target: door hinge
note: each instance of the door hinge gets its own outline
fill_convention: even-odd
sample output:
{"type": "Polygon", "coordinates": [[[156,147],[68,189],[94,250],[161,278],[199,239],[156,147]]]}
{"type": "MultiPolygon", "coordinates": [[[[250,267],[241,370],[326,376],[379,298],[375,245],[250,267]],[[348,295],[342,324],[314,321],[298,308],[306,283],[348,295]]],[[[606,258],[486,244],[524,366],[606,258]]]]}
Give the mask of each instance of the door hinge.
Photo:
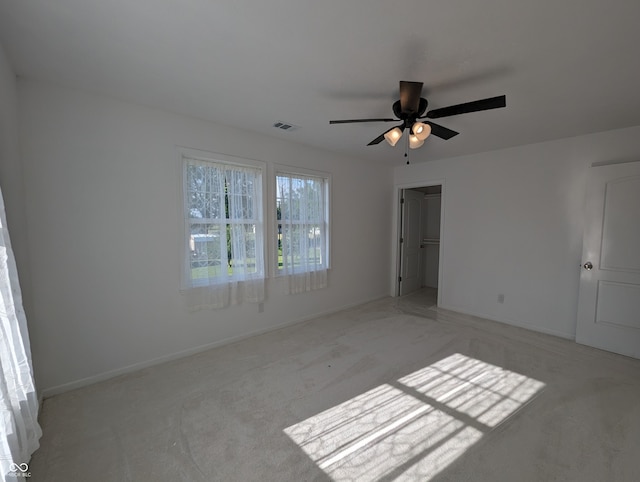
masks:
{"type": "Polygon", "coordinates": [[[405,200],[404,198],[401,198],[400,203],[403,204],[404,204],[405,200]]]}
{"type": "Polygon", "coordinates": [[[402,282],[402,277],[399,277],[398,280],[398,282],[402,282]]]}
{"type": "Polygon", "coordinates": [[[400,243],[403,243],[404,241],[404,239],[402,238],[400,238],[400,243]]]}

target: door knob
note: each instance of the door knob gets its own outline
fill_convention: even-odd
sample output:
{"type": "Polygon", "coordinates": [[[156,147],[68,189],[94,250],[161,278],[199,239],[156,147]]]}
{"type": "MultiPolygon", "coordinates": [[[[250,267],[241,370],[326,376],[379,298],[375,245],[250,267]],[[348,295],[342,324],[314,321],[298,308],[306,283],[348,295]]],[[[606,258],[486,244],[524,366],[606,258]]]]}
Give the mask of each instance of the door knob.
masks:
{"type": "Polygon", "coordinates": [[[591,262],[587,261],[589,262],[587,262],[583,265],[584,269],[588,270],[592,270],[593,266],[591,262]]]}

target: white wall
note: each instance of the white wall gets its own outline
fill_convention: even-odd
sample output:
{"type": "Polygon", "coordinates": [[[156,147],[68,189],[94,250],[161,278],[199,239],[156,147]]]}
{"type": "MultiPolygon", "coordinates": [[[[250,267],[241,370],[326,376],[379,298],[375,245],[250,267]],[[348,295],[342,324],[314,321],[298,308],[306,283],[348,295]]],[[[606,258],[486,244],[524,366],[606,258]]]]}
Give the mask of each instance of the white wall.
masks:
{"type": "Polygon", "coordinates": [[[575,337],[583,227],[583,210],[588,169],[592,162],[640,160],[640,126],[470,156],[399,167],[395,170],[396,187],[418,186],[442,179],[445,184],[443,194],[444,216],[441,299],[442,307],[570,338],[575,337]],[[499,293],[505,294],[504,305],[496,302],[499,293]]]}
{"type": "Polygon", "coordinates": [[[390,234],[385,220],[391,217],[391,168],[312,149],[303,146],[157,110],[31,81],[19,80],[20,136],[26,191],[34,310],[30,320],[37,385],[46,395],[205,346],[386,295],[389,269],[390,234]],[[268,283],[264,313],[258,313],[257,305],[233,306],[224,310],[189,313],[180,292],[180,232],[179,169],[176,145],[330,172],[333,178],[333,258],[328,289],[287,297],[278,281],[268,283]]]}

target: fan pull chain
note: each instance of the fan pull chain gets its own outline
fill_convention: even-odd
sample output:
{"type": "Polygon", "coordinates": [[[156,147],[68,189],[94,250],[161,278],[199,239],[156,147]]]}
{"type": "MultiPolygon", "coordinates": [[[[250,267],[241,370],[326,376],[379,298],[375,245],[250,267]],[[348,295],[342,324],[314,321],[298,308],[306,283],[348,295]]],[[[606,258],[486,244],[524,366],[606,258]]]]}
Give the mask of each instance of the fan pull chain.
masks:
{"type": "Polygon", "coordinates": [[[407,160],[406,159],[406,164],[409,165],[410,163],[408,156],[409,146],[409,135],[407,135],[406,138],[405,151],[404,156],[407,160]]]}

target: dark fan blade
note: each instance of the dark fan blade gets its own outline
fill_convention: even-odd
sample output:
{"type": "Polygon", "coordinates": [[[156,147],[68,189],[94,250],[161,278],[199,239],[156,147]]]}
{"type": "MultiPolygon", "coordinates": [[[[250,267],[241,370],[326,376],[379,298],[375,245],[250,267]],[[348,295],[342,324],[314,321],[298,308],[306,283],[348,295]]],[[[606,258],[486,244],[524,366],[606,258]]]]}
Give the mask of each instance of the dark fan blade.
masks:
{"type": "Polygon", "coordinates": [[[424,122],[431,126],[431,134],[432,134],[445,140],[447,140],[459,134],[458,132],[452,130],[435,123],[428,121],[424,122]]]}
{"type": "Polygon", "coordinates": [[[418,112],[423,84],[422,82],[418,82],[400,81],[400,100],[402,112],[406,114],[414,113],[418,112]]]}
{"type": "Polygon", "coordinates": [[[375,145],[376,145],[383,141],[384,139],[384,135],[390,131],[397,127],[401,129],[402,130],[404,130],[405,126],[404,122],[403,124],[396,126],[392,127],[384,132],[379,136],[366,145],[368,146],[375,145]]]}
{"type": "Polygon", "coordinates": [[[437,109],[428,112],[426,117],[433,119],[474,112],[499,108],[506,107],[506,95],[495,97],[474,101],[437,109]]]}
{"type": "Polygon", "coordinates": [[[384,139],[384,134],[387,132],[385,132],[367,144],[367,146],[376,145],[383,141],[384,139]]]}
{"type": "Polygon", "coordinates": [[[377,119],[359,119],[337,120],[330,120],[329,123],[332,124],[340,124],[353,123],[376,122],[386,122],[397,121],[397,119],[389,118],[379,118],[377,119]]]}

